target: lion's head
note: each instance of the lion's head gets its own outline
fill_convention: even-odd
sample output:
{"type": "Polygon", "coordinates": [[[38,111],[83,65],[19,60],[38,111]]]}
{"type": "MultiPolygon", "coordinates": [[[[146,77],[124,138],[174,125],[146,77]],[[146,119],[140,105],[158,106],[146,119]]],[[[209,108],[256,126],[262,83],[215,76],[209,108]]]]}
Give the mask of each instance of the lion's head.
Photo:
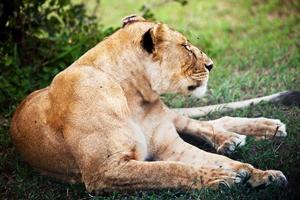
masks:
{"type": "Polygon", "coordinates": [[[181,33],[173,30],[166,25],[161,23],[157,23],[149,22],[140,17],[135,16],[131,16],[123,19],[123,25],[126,29],[126,26],[130,27],[130,24],[140,24],[134,22],[150,23],[154,24],[143,33],[140,39],[140,46],[147,56],[150,56],[154,64],[150,64],[146,69],[153,89],[157,91],[159,94],[169,92],[173,92],[187,94],[191,92],[194,96],[199,97],[203,96],[206,91],[209,73],[213,66],[212,60],[204,53],[196,47],[191,44],[181,33]]]}

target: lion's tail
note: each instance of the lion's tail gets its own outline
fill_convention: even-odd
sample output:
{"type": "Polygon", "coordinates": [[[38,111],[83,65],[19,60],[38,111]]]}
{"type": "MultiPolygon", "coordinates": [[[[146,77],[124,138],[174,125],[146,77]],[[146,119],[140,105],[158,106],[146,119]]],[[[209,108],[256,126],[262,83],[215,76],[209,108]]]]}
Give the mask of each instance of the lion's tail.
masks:
{"type": "Polygon", "coordinates": [[[182,115],[190,117],[199,117],[207,115],[212,112],[217,111],[224,112],[233,110],[241,108],[245,108],[251,106],[251,105],[255,105],[263,101],[275,103],[279,103],[287,106],[294,105],[300,106],[300,91],[285,91],[283,92],[277,93],[267,96],[260,97],[242,101],[227,103],[215,105],[200,107],[186,108],[172,109],[174,110],[182,115]]]}

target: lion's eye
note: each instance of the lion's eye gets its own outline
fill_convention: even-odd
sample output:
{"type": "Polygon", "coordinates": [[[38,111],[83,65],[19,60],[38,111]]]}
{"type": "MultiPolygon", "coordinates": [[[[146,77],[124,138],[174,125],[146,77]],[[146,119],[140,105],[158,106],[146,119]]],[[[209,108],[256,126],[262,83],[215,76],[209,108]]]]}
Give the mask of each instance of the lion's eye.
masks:
{"type": "Polygon", "coordinates": [[[188,51],[192,51],[190,45],[186,44],[181,45],[186,48],[188,51]]]}

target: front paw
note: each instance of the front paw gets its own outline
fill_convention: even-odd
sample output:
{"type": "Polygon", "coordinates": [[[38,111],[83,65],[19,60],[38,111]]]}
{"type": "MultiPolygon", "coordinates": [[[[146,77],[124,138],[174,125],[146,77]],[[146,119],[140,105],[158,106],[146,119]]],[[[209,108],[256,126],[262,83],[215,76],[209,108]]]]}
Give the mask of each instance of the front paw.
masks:
{"type": "Polygon", "coordinates": [[[264,171],[258,170],[254,170],[253,174],[252,174],[250,179],[248,180],[248,184],[249,184],[253,187],[262,187],[267,186],[271,184],[273,184],[280,187],[286,187],[288,183],[287,179],[284,174],[280,171],[276,170],[268,170],[264,171]],[[258,173],[254,171],[259,171],[258,173]]]}
{"type": "Polygon", "coordinates": [[[244,146],[246,143],[246,136],[244,135],[235,134],[230,137],[230,138],[226,140],[217,148],[217,152],[226,155],[228,155],[235,151],[236,148],[239,147],[244,146]]]}
{"type": "Polygon", "coordinates": [[[286,129],[286,125],[279,120],[274,120],[273,124],[274,122],[275,123],[274,125],[278,126],[277,127],[276,130],[277,128],[277,132],[275,134],[276,137],[286,137],[287,135],[286,129]]]}
{"type": "Polygon", "coordinates": [[[259,118],[259,120],[257,120],[257,124],[264,129],[260,131],[263,133],[263,134],[256,136],[256,139],[272,139],[276,137],[278,138],[285,137],[287,136],[286,127],[287,126],[278,119],[259,118]]]}

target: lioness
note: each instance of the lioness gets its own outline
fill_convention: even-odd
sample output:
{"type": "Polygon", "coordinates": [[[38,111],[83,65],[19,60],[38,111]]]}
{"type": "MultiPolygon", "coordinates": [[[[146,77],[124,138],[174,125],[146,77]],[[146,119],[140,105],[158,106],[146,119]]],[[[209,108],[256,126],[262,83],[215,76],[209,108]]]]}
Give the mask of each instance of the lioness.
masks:
{"type": "Polygon", "coordinates": [[[107,191],[141,189],[216,187],[221,184],[231,185],[244,182],[254,187],[274,183],[283,187],[288,181],[281,171],[256,169],[249,164],[236,161],[222,155],[206,152],[183,141],[178,133],[194,135],[208,142],[220,153],[230,153],[236,146],[245,144],[246,135],[259,137],[272,136],[282,137],[286,136],[285,125],[278,120],[262,118],[253,119],[226,117],[211,121],[197,121],[181,115],[166,106],[160,99],[159,95],[167,92],[187,94],[191,93],[200,98],[205,93],[210,71],[213,67],[213,62],[206,54],[188,42],[183,35],[171,29],[165,24],[152,22],[137,16],[131,16],[123,19],[123,27],[90,50],[54,78],[50,86],[32,93],[18,107],[12,119],[11,136],[15,146],[29,164],[44,174],[69,182],[83,181],[88,191],[107,191]],[[150,158],[155,162],[150,162],[150,158]]]}

